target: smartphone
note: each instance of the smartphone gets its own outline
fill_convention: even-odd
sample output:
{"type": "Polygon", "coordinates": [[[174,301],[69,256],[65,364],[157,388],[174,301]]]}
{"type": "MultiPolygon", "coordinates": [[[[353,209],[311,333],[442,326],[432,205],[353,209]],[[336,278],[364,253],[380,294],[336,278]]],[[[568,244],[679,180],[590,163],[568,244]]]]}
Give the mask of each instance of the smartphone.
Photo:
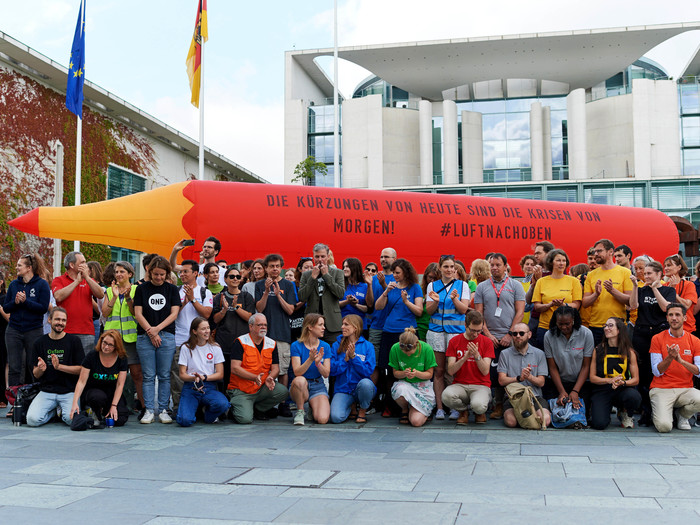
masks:
{"type": "Polygon", "coordinates": [[[195,244],[195,240],[193,239],[187,239],[182,242],[183,247],[193,246],[195,244]]]}

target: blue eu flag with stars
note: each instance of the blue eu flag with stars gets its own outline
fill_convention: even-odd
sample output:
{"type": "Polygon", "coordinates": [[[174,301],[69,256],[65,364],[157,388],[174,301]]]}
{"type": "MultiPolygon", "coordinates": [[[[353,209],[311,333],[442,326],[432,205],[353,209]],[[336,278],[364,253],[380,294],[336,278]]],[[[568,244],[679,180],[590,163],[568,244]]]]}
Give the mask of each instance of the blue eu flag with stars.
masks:
{"type": "Polygon", "coordinates": [[[81,5],[70,55],[66,95],[66,107],[77,116],[82,119],[83,93],[83,88],[85,72],[85,43],[84,20],[84,1],[81,0],[81,5]]]}

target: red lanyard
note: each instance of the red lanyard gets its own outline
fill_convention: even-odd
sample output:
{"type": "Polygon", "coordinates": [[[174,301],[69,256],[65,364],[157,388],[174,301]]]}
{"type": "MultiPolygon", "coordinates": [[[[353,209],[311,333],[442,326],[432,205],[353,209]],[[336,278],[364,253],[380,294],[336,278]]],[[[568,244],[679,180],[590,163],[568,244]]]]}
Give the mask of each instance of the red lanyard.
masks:
{"type": "Polygon", "coordinates": [[[500,296],[508,281],[509,277],[506,277],[500,289],[496,291],[496,287],[492,277],[490,278],[495,294],[497,298],[497,307],[499,306],[500,300],[500,296]]]}

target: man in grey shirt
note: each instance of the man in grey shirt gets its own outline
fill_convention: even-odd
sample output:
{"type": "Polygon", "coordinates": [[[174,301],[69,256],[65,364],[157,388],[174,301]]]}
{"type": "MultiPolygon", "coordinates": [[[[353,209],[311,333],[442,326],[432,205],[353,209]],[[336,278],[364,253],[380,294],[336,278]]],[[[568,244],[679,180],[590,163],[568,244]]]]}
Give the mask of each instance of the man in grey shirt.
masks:
{"type": "Polygon", "coordinates": [[[581,325],[581,319],[578,310],[569,306],[560,306],[553,314],[549,329],[544,338],[544,350],[549,370],[550,378],[547,382],[544,390],[546,399],[557,398],[557,403],[563,407],[567,398],[573,403],[574,408],[580,408],[580,399],[583,398],[588,411],[590,403],[590,384],[588,380],[594,346],[594,340],[592,332],[586,327],[581,325]]]}
{"type": "MultiPolygon", "coordinates": [[[[543,351],[528,344],[532,333],[526,323],[518,323],[511,332],[513,340],[513,346],[503,350],[500,357],[497,369],[499,382],[502,387],[516,382],[526,386],[530,386],[542,407],[542,413],[538,414],[544,419],[545,426],[549,426],[552,417],[546,401],[542,396],[542,390],[548,371],[547,361],[543,351]]],[[[509,427],[516,427],[518,423],[513,409],[508,399],[504,403],[504,424],[509,427]]]]}
{"type": "MultiPolygon", "coordinates": [[[[474,297],[474,307],[484,316],[484,323],[483,334],[494,343],[495,358],[492,362],[491,385],[499,385],[496,369],[501,351],[511,346],[512,340],[510,333],[516,325],[522,321],[525,307],[525,293],[521,283],[509,277],[506,272],[507,262],[505,255],[498,253],[494,253],[489,260],[491,273],[491,277],[477,286],[474,297]]],[[[494,419],[500,419],[503,414],[504,389],[500,386],[494,386],[494,409],[489,418],[494,419]]]]}

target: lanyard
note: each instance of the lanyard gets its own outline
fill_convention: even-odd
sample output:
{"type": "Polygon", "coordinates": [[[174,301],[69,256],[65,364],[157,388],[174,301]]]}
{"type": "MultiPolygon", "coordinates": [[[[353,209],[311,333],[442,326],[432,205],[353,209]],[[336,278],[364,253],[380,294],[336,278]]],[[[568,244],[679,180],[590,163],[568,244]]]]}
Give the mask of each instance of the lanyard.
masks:
{"type": "Polygon", "coordinates": [[[497,307],[499,306],[501,294],[506,285],[508,280],[510,279],[507,276],[499,290],[496,290],[496,287],[492,277],[490,279],[491,283],[494,290],[494,292],[497,298],[497,307]]]}

